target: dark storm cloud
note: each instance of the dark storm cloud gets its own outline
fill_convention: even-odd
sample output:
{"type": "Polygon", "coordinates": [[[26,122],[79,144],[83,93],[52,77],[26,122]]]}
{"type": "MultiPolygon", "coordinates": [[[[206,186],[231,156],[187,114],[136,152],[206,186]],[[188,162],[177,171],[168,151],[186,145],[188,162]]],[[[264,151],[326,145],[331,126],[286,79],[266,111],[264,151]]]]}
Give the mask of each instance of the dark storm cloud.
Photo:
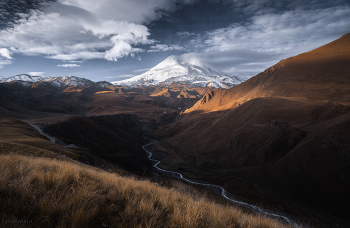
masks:
{"type": "Polygon", "coordinates": [[[11,0],[1,0],[0,5],[0,29],[3,29],[10,26],[14,26],[13,23],[22,18],[27,16],[31,10],[36,10],[40,9],[44,6],[43,3],[49,3],[57,1],[55,0],[15,0],[17,1],[11,0]]]}
{"type": "Polygon", "coordinates": [[[212,0],[212,2],[223,2],[231,6],[232,9],[237,13],[255,15],[259,15],[269,13],[280,13],[291,10],[308,10],[323,9],[336,6],[341,6],[345,4],[349,4],[349,0],[336,0],[332,1],[326,0],[311,0],[307,1],[301,0],[212,0]]]}

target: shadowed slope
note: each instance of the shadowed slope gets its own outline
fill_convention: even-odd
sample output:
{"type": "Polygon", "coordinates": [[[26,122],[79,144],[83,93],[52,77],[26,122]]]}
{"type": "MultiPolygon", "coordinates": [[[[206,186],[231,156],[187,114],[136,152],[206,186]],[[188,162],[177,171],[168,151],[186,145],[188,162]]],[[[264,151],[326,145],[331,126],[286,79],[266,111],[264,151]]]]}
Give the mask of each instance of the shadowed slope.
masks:
{"type": "Polygon", "coordinates": [[[147,155],[142,148],[143,140],[142,136],[143,132],[144,124],[139,121],[136,115],[124,114],[117,115],[90,117],[84,117],[80,116],[72,117],[65,121],[62,121],[45,126],[44,131],[51,135],[61,139],[68,144],[74,144],[82,148],[88,149],[88,153],[103,159],[128,171],[141,175],[150,175],[152,168],[151,162],[148,160],[147,155]]]}
{"type": "Polygon", "coordinates": [[[250,188],[238,186],[236,177],[251,182],[257,183],[277,195],[292,202],[303,206],[307,205],[317,210],[346,218],[348,212],[350,185],[350,159],[348,155],[350,146],[350,134],[348,126],[350,115],[350,33],[335,41],[312,51],[282,61],[243,83],[227,90],[215,90],[207,94],[191,108],[186,110],[175,124],[160,128],[154,135],[164,139],[162,146],[170,145],[166,151],[171,159],[164,159],[161,163],[169,169],[189,166],[193,171],[184,174],[194,177],[202,178],[225,185],[232,191],[239,191],[256,196],[262,192],[253,192],[250,188]]]}

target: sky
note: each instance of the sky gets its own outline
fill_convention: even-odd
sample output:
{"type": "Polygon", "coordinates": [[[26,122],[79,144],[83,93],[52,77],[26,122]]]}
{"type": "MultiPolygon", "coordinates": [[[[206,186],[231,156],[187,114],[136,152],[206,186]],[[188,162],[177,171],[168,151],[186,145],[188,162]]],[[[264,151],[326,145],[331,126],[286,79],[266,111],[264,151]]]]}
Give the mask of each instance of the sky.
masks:
{"type": "Polygon", "coordinates": [[[94,81],[117,81],[141,74],[153,67],[170,55],[181,55],[189,59],[196,59],[230,76],[240,76],[248,78],[253,76],[283,59],[311,50],[337,39],[350,31],[350,0],[311,0],[307,1],[297,0],[98,0],[0,0],[0,76],[7,77],[22,74],[51,77],[71,75],[87,78],[94,81]]]}

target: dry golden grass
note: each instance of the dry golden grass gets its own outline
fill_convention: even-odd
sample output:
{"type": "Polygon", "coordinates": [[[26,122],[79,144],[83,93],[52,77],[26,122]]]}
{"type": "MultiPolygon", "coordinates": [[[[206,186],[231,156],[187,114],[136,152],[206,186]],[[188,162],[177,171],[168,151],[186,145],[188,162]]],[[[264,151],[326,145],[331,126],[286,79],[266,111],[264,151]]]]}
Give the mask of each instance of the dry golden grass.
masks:
{"type": "Polygon", "coordinates": [[[76,155],[69,150],[62,147],[57,144],[51,142],[27,124],[21,121],[13,119],[5,118],[0,118],[0,154],[6,154],[11,153],[24,155],[28,156],[52,157],[56,157],[52,154],[54,153],[60,156],[65,155],[69,157],[74,159],[76,155]]]}
{"type": "Polygon", "coordinates": [[[277,227],[289,227],[272,220],[256,215],[246,214],[234,208],[215,204],[203,198],[193,198],[170,189],[163,188],[147,181],[141,181],[90,168],[86,166],[69,162],[45,158],[36,158],[12,154],[1,154],[0,159],[0,220],[5,221],[12,219],[20,221],[30,221],[30,224],[18,223],[12,225],[18,227],[25,227],[29,226],[36,227],[277,227]]]}
{"type": "Polygon", "coordinates": [[[101,91],[94,93],[96,94],[109,93],[114,93],[116,91],[112,90],[114,91],[101,91]]]}

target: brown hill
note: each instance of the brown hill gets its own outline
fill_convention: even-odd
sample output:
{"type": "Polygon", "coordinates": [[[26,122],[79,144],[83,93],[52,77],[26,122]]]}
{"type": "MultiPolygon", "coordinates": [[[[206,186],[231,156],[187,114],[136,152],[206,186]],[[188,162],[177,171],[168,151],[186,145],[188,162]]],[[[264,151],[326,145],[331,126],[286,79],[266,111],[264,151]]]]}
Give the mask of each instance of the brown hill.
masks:
{"type": "Polygon", "coordinates": [[[202,178],[222,184],[230,190],[251,198],[266,197],[256,186],[261,186],[281,198],[295,205],[324,214],[318,218],[340,221],[329,216],[347,216],[350,199],[350,129],[350,33],[335,41],[312,51],[282,61],[247,81],[228,90],[216,90],[208,93],[191,108],[185,111],[176,123],[160,129],[153,135],[163,139],[157,149],[165,151],[170,155],[162,161],[163,168],[174,169],[186,166],[191,168],[185,174],[194,178],[202,178]]]}
{"type": "MultiPolygon", "coordinates": [[[[34,112],[35,119],[41,122],[39,116],[43,116],[38,112],[44,112],[57,113],[56,116],[73,115],[109,115],[117,113],[131,113],[139,115],[140,117],[149,121],[155,121],[162,114],[172,112],[175,110],[184,110],[190,107],[202,97],[206,93],[214,89],[212,88],[192,88],[188,85],[178,85],[174,83],[168,86],[145,86],[132,88],[122,87],[111,87],[113,86],[102,87],[94,85],[74,86],[65,86],[59,89],[47,82],[33,83],[31,84],[15,81],[8,83],[0,83],[0,99],[5,99],[7,102],[0,102],[0,116],[10,116],[21,118],[33,118],[28,114],[34,112]],[[12,112],[5,107],[16,105],[16,108],[10,108],[12,112]]],[[[49,120],[45,119],[45,123],[55,121],[54,119],[49,120]]]]}
{"type": "Polygon", "coordinates": [[[258,97],[280,97],[325,102],[335,102],[349,105],[350,99],[350,33],[343,36],[339,39],[314,50],[300,55],[283,60],[261,73],[241,84],[227,90],[216,90],[208,94],[192,108],[185,111],[188,113],[194,110],[214,111],[235,108],[237,105],[258,97]]]}

